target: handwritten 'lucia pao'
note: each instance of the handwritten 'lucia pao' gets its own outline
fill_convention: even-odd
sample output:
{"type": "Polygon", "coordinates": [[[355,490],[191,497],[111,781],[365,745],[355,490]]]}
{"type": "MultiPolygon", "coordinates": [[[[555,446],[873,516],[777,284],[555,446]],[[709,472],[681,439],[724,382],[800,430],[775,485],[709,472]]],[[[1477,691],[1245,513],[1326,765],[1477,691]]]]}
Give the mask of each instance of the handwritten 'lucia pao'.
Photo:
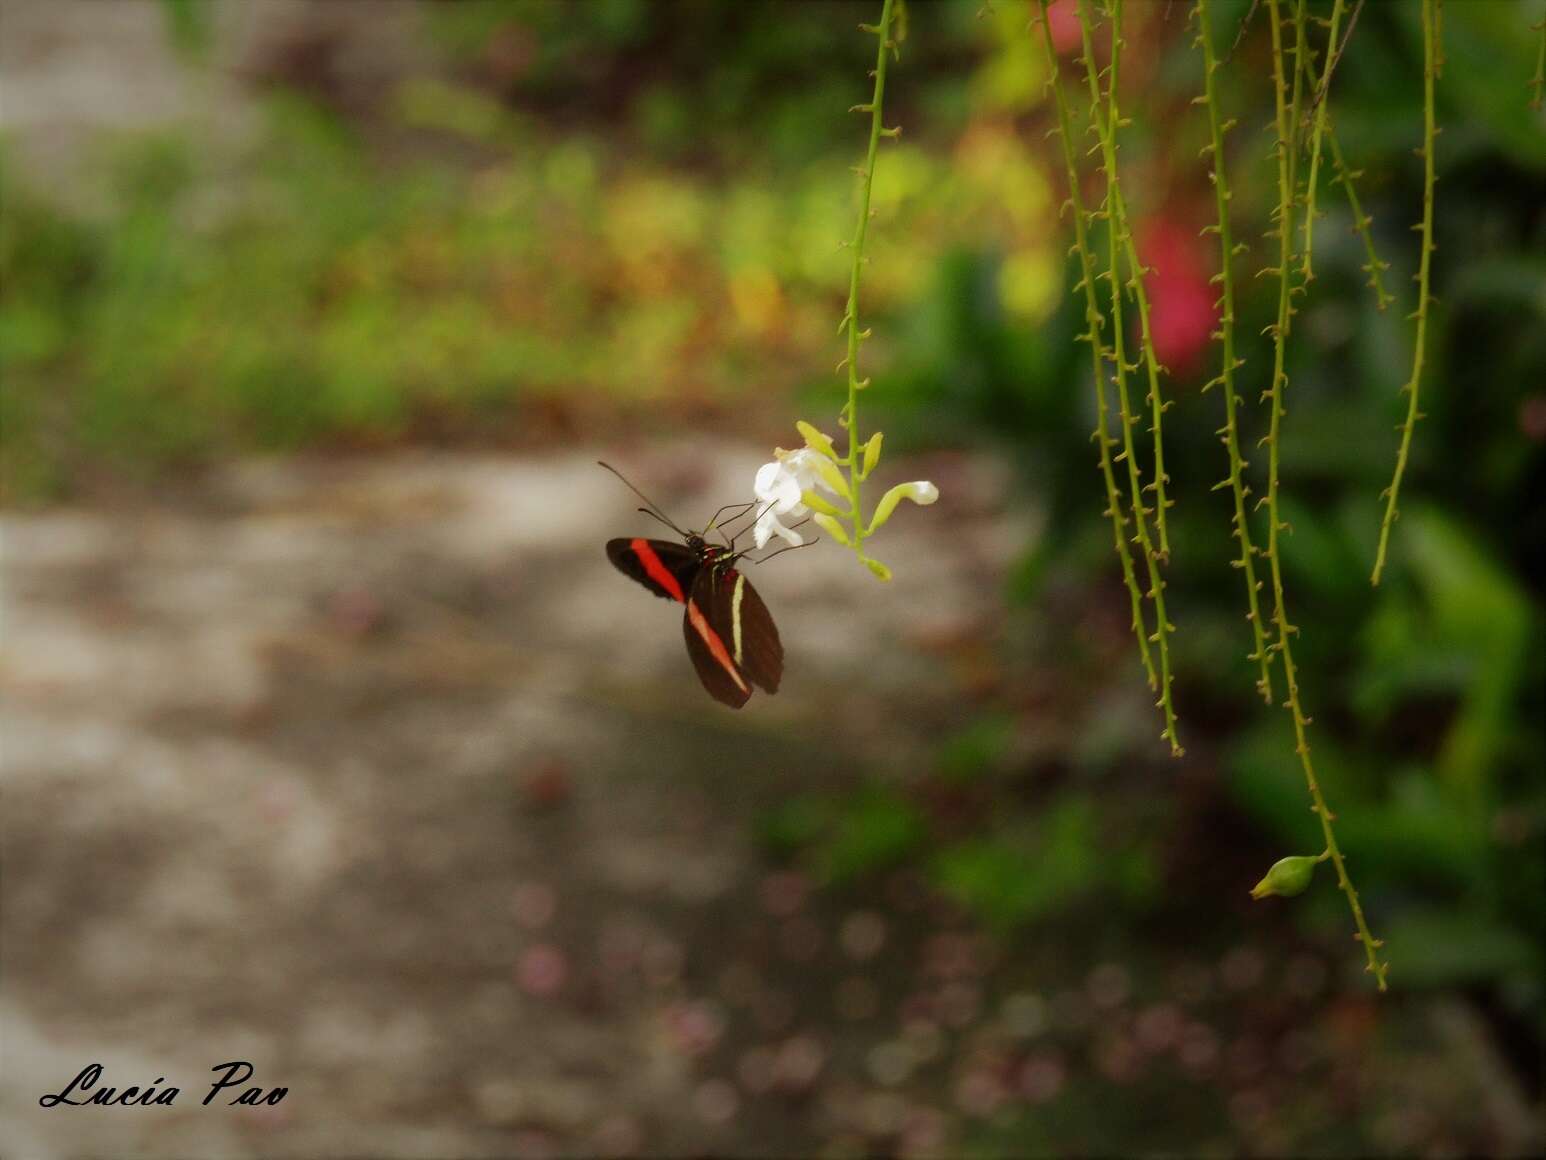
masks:
{"type": "MultiPolygon", "coordinates": [[[[120,1089],[102,1084],[103,1066],[93,1062],[81,1070],[64,1089],[39,1097],[40,1106],[50,1108],[60,1106],[172,1106],[181,1094],[180,1087],[165,1084],[165,1078],[158,1076],[153,1083],[143,1086],[133,1085],[120,1089]]],[[[230,1061],[210,1068],[216,1075],[200,1105],[208,1106],[219,1096],[232,1092],[254,1075],[253,1065],[245,1061],[230,1061]]],[[[266,1090],[258,1086],[248,1086],[224,1102],[228,1105],[275,1105],[285,1098],[289,1088],[277,1087],[266,1090]]]]}

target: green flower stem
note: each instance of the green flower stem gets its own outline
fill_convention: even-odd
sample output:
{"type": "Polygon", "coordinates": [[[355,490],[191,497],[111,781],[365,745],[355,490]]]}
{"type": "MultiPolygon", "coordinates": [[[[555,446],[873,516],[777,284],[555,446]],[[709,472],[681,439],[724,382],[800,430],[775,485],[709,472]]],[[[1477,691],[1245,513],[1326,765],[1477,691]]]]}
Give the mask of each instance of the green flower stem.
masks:
{"type": "MultiPolygon", "coordinates": [[[[1129,367],[1126,358],[1119,266],[1124,237],[1131,254],[1131,243],[1115,160],[1114,132],[1117,125],[1115,79],[1120,36],[1113,30],[1109,118],[1103,112],[1087,0],[1079,0],[1078,11],[1081,26],[1084,64],[1090,93],[1092,125],[1100,135],[1107,186],[1106,209],[1109,249],[1108,275],[1111,283],[1112,358],[1123,432],[1123,457],[1128,467],[1130,497],[1136,532],[1146,566],[1149,586],[1148,595],[1155,609],[1155,630],[1151,638],[1159,657],[1159,702],[1166,722],[1161,736],[1169,742],[1173,757],[1184,753],[1178,739],[1171,685],[1169,638],[1174,629],[1167,615],[1159,561],[1164,549],[1157,550],[1148,528],[1132,434],[1136,418],[1132,413],[1127,383],[1129,367]]],[[[1162,486],[1156,489],[1155,523],[1163,530],[1164,493],[1162,486]]],[[[1142,296],[1140,270],[1134,253],[1131,260],[1134,283],[1142,296]]],[[[1158,436],[1159,409],[1155,393],[1154,432],[1158,436]]],[[[1163,462],[1156,462],[1156,484],[1163,480],[1163,462]]],[[[1146,297],[1139,298],[1141,312],[1146,310],[1146,297]]],[[[1120,3],[1114,11],[1114,20],[1120,17],[1120,3]]],[[[1147,347],[1147,326],[1143,327],[1147,347]]]]}
{"type": "Polygon", "coordinates": [[[1323,136],[1327,120],[1327,112],[1332,71],[1338,59],[1338,33],[1344,10],[1344,0],[1335,0],[1329,22],[1328,42],[1322,75],[1315,91],[1314,124],[1311,137],[1310,164],[1305,197],[1304,238],[1301,257],[1301,277],[1306,284],[1313,280],[1312,257],[1316,199],[1323,136]]]}
{"type": "Polygon", "coordinates": [[[860,341],[868,335],[859,328],[859,301],[864,249],[871,212],[872,183],[881,135],[897,136],[897,130],[885,130],[882,125],[882,106],[888,59],[896,47],[890,36],[894,0],[884,0],[879,26],[861,26],[875,33],[878,41],[873,93],[870,104],[856,109],[870,113],[870,132],[865,166],[861,172],[862,179],[859,217],[851,243],[852,263],[844,324],[847,331],[848,400],[842,418],[848,434],[847,455],[842,461],[847,470],[852,512],[852,533],[849,543],[862,556],[860,549],[866,530],[860,500],[863,449],[860,441],[856,397],[869,381],[859,379],[857,367],[860,341]]]}
{"type": "MultiPolygon", "coordinates": [[[[1154,347],[1150,322],[1150,306],[1142,277],[1146,271],[1139,260],[1124,194],[1118,178],[1116,133],[1125,123],[1118,111],[1118,82],[1121,47],[1122,0],[1107,0],[1106,9],[1112,35],[1105,104],[1102,112],[1096,75],[1089,71],[1094,60],[1090,48],[1090,21],[1085,0],[1077,0],[1085,50],[1086,67],[1092,94],[1092,116],[1100,141],[1103,165],[1108,178],[1107,217],[1131,273],[1124,285],[1136,301],[1140,326],[1140,342],[1147,374],[1154,461],[1154,482],[1148,486],[1155,492],[1154,514],[1158,540],[1156,553],[1161,561],[1169,559],[1167,509],[1174,504],[1167,498],[1166,489],[1169,481],[1164,465],[1162,414],[1169,406],[1163,401],[1159,385],[1160,367],[1154,347]]],[[[1118,295],[1121,281],[1114,259],[1111,269],[1113,296],[1118,295]]]]}
{"type": "Polygon", "coordinates": [[[1439,67],[1439,42],[1437,0],[1421,0],[1421,15],[1424,44],[1424,136],[1423,140],[1424,176],[1423,214],[1421,225],[1421,253],[1418,276],[1418,304],[1413,316],[1417,320],[1411,375],[1403,389],[1408,395],[1407,415],[1401,429],[1401,437],[1392,482],[1383,494],[1387,501],[1370,583],[1378,586],[1385,565],[1389,535],[1398,513],[1397,504],[1416,422],[1423,417],[1419,409],[1419,391],[1424,363],[1430,298],[1430,273],[1433,250],[1433,226],[1435,171],[1435,81],[1439,67]]]}
{"type": "Polygon", "coordinates": [[[1221,374],[1204,388],[1221,385],[1225,403],[1225,426],[1218,432],[1229,456],[1229,478],[1217,487],[1229,486],[1234,498],[1234,535],[1240,545],[1240,556],[1233,564],[1243,572],[1254,644],[1250,659],[1258,663],[1260,674],[1256,685],[1266,703],[1272,703],[1271,659],[1258,595],[1262,587],[1254,566],[1258,550],[1252,539],[1246,500],[1250,490],[1242,477],[1247,463],[1241,455],[1237,414],[1239,402],[1235,384],[1235,370],[1244,363],[1235,354],[1235,293],[1231,262],[1237,251],[1233,242],[1229,214],[1230,193],[1224,159],[1224,136],[1233,123],[1222,120],[1214,77],[1221,64],[1215,55],[1208,0],[1198,0],[1196,11],[1204,63],[1204,93],[1200,100],[1207,105],[1211,134],[1212,181],[1215,193],[1217,224],[1206,229],[1219,235],[1222,271],[1213,279],[1221,285],[1219,330],[1215,333],[1222,345],[1221,374]]]}
{"type": "Polygon", "coordinates": [[[1109,433],[1109,412],[1104,383],[1104,349],[1101,332],[1104,322],[1096,291],[1095,261],[1088,239],[1089,214],[1083,203],[1069,114],[1059,76],[1058,60],[1043,0],[1039,19],[1050,87],[1058,118],[1058,129],[1069,185],[1069,200],[1081,273],[1079,287],[1084,291],[1086,332],[1084,338],[1090,347],[1098,426],[1092,436],[1099,449],[1099,463],[1106,490],[1106,514],[1111,520],[1114,544],[1130,600],[1132,626],[1150,689],[1158,690],[1158,679],[1151,656],[1141,597],[1125,532],[1126,521],[1116,483],[1110,449],[1118,442],[1109,433]]]}
{"type": "MultiPolygon", "coordinates": [[[[1288,693],[1286,704],[1294,724],[1296,746],[1315,813],[1320,820],[1328,854],[1336,872],[1339,887],[1346,895],[1367,959],[1367,969],[1374,974],[1380,991],[1386,990],[1388,966],[1377,953],[1382,944],[1370,931],[1335,836],[1333,819],[1315,775],[1306,734],[1309,719],[1303,711],[1290,639],[1296,630],[1288,621],[1278,540],[1284,526],[1279,515],[1279,428],[1285,411],[1282,401],[1286,381],[1284,354],[1291,316],[1296,136],[1302,93],[1301,70],[1296,67],[1292,101],[1285,100],[1286,81],[1280,0],[1267,0],[1271,27],[1277,140],[1279,264],[1276,271],[1279,282],[1278,318],[1273,328],[1274,354],[1273,382],[1265,394],[1270,404],[1269,461],[1266,502],[1269,522],[1267,554],[1271,576],[1277,637],[1273,648],[1281,654],[1288,693]]],[[[1296,49],[1302,53],[1304,42],[1304,0],[1297,0],[1295,9],[1296,49]]]]}
{"type": "Polygon", "coordinates": [[[1368,261],[1363,268],[1369,275],[1368,285],[1375,291],[1377,309],[1383,312],[1394,297],[1384,287],[1381,274],[1390,264],[1378,258],[1371,230],[1372,219],[1364,212],[1354,184],[1355,178],[1361,176],[1361,171],[1348,170],[1333,124],[1327,124],[1326,137],[1339,175],[1335,180],[1344,186],[1353,220],[1353,228],[1362,240],[1368,261]]]}

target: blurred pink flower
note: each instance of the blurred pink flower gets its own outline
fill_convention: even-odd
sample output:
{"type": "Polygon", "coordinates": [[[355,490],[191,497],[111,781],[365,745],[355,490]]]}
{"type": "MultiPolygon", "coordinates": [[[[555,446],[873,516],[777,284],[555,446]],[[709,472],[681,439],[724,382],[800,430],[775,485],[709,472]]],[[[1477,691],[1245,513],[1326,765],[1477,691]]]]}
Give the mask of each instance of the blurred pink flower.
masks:
{"type": "Polygon", "coordinates": [[[1212,341],[1212,333],[1218,323],[1215,289],[1209,283],[1213,250],[1206,239],[1171,219],[1161,217],[1148,222],[1137,239],[1140,258],[1150,270],[1144,282],[1151,302],[1151,327],[1157,359],[1178,379],[1196,373],[1212,341]]]}
{"type": "Polygon", "coordinates": [[[1081,32],[1075,0],[1055,0],[1047,7],[1047,16],[1054,46],[1059,54],[1066,54],[1079,50],[1081,46],[1081,32]]]}

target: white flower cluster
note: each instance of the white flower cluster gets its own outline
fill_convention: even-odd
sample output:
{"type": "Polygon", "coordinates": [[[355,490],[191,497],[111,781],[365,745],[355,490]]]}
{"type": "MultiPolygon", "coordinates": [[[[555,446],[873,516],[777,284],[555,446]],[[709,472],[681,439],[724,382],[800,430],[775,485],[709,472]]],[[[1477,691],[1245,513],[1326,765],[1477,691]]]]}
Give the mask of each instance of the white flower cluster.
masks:
{"type": "MultiPolygon", "coordinates": [[[[777,448],[774,461],[760,466],[754,478],[754,491],[759,507],[753,535],[756,546],[762,549],[775,534],[793,547],[806,542],[796,529],[807,514],[838,542],[856,549],[862,540],[884,525],[903,498],[924,506],[935,502],[940,492],[930,481],[915,481],[894,486],[883,495],[866,525],[856,507],[854,496],[857,481],[866,478],[878,463],[882,437],[878,432],[859,448],[863,464],[847,464],[855,479],[846,478],[831,438],[804,421],[796,424],[807,445],[792,452],[777,448]]],[[[861,559],[881,579],[890,578],[888,569],[860,553],[861,559]]]]}
{"type": "Polygon", "coordinates": [[[833,495],[839,494],[818,473],[816,462],[819,453],[806,447],[795,451],[782,453],[781,457],[760,467],[754,478],[754,493],[758,501],[759,511],[753,534],[756,546],[760,549],[775,535],[796,546],[804,543],[804,537],[783,522],[787,518],[796,523],[811,510],[803,499],[805,493],[818,485],[833,495]]]}

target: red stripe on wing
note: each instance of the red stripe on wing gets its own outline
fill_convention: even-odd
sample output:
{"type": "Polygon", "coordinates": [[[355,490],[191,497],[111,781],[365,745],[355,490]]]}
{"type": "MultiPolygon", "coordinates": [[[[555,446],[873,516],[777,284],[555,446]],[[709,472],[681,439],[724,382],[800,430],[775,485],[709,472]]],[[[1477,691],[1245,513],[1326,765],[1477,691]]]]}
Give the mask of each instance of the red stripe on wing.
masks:
{"type": "Polygon", "coordinates": [[[648,576],[676,601],[684,602],[686,598],[676,576],[665,566],[646,538],[635,538],[630,541],[630,547],[645,569],[648,576]]]}

